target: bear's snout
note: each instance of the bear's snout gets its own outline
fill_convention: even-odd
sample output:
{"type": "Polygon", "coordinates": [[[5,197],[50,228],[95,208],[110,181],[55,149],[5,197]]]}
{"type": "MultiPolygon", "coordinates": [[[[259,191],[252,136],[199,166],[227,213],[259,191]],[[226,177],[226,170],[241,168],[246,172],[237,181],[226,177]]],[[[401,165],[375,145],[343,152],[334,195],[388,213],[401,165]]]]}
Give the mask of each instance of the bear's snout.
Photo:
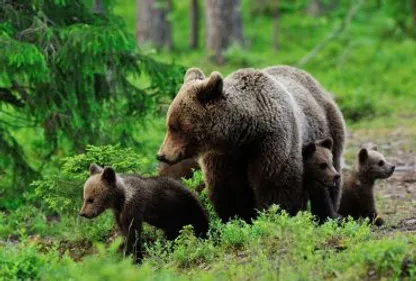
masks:
{"type": "Polygon", "coordinates": [[[156,159],[161,162],[168,164],[170,164],[170,162],[166,157],[165,155],[161,154],[157,154],[156,159]]]}
{"type": "Polygon", "coordinates": [[[174,160],[169,159],[165,156],[167,155],[162,154],[158,153],[160,154],[157,154],[156,159],[161,162],[165,163],[169,165],[173,165],[179,162],[184,158],[182,153],[180,153],[178,157],[174,160]]]}

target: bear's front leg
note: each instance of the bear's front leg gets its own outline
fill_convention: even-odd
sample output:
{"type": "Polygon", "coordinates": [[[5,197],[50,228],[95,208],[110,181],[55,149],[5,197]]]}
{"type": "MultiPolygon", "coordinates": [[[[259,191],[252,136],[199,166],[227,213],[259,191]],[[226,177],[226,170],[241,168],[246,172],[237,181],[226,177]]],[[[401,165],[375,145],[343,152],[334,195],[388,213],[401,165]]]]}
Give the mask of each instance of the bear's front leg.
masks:
{"type": "Polygon", "coordinates": [[[124,245],[125,245],[124,253],[126,257],[127,256],[133,254],[134,263],[139,263],[143,258],[141,246],[141,241],[142,223],[141,219],[137,218],[130,219],[132,220],[122,219],[123,230],[122,230],[125,237],[124,245]]]}
{"type": "Polygon", "coordinates": [[[304,198],[302,184],[303,163],[300,149],[287,144],[287,142],[279,142],[277,137],[271,137],[268,141],[266,138],[259,147],[252,150],[256,153],[248,160],[248,173],[249,181],[255,193],[256,206],[260,211],[268,208],[273,204],[277,204],[291,215],[295,215],[302,207],[304,198]]]}
{"type": "Polygon", "coordinates": [[[254,198],[253,191],[249,184],[247,177],[247,165],[243,155],[235,154],[220,154],[212,152],[205,154],[202,160],[202,168],[206,184],[208,188],[208,196],[213,204],[215,211],[222,221],[226,222],[236,216],[244,220],[249,223],[255,217],[256,213],[254,209],[254,198]]]}
{"type": "Polygon", "coordinates": [[[327,187],[321,186],[317,184],[316,185],[312,184],[311,186],[306,186],[309,196],[311,204],[311,212],[313,215],[318,217],[320,223],[324,223],[327,218],[336,219],[341,217],[335,210],[330,196],[330,192],[327,187]]]}

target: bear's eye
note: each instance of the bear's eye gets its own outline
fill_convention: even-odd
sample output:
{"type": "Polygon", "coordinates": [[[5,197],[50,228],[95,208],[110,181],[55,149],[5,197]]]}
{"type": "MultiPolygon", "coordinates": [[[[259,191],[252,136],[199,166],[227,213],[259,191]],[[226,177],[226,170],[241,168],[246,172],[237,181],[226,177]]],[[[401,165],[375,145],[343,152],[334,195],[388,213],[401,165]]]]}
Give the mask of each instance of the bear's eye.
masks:
{"type": "Polygon", "coordinates": [[[383,166],[384,165],[384,161],[382,160],[381,159],[378,163],[379,166],[383,166]]]}
{"type": "Polygon", "coordinates": [[[327,163],[320,163],[319,166],[321,170],[325,170],[328,166],[327,163]]]}
{"type": "Polygon", "coordinates": [[[172,132],[178,132],[179,131],[179,127],[178,126],[173,124],[169,124],[169,130],[172,132]]]}
{"type": "Polygon", "coordinates": [[[87,203],[91,204],[95,201],[94,200],[93,198],[89,198],[88,200],[87,198],[87,203]]]}

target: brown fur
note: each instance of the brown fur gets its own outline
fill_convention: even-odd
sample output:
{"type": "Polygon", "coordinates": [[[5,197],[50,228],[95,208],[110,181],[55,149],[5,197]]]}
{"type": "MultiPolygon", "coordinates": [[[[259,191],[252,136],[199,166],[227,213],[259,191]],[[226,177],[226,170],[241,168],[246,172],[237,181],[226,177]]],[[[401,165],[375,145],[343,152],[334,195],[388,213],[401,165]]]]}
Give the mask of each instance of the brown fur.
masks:
{"type": "MultiPolygon", "coordinates": [[[[256,209],[262,210],[273,204],[279,204],[281,208],[293,215],[303,208],[303,195],[302,178],[303,174],[302,145],[329,137],[335,141],[332,150],[334,157],[334,167],[338,170],[344,145],[345,133],[344,121],[340,112],[329,94],[307,73],[292,67],[282,66],[263,69],[242,69],[231,74],[224,79],[216,71],[206,78],[199,69],[189,69],[185,76],[184,83],[169,108],[167,115],[167,133],[158,154],[158,159],[171,165],[187,158],[201,157],[203,171],[209,191],[209,196],[218,215],[225,221],[236,215],[247,219],[254,216],[256,209]]],[[[338,203],[339,183],[331,192],[331,200],[327,202],[334,208],[338,203]]]]}
{"type": "Polygon", "coordinates": [[[80,211],[80,215],[87,218],[94,218],[107,209],[112,209],[117,224],[125,238],[125,253],[134,255],[135,261],[140,261],[142,256],[140,239],[143,221],[163,230],[168,239],[175,239],[184,225],[191,224],[197,236],[205,236],[208,230],[208,219],[206,214],[197,198],[177,180],[167,177],[152,177],[146,178],[134,175],[117,175],[111,167],[102,168],[92,163],[90,167],[90,176],[84,186],[84,203],[80,211]]]}
{"type": "Polygon", "coordinates": [[[200,168],[197,161],[195,159],[189,158],[172,165],[162,162],[160,162],[159,169],[159,175],[162,176],[168,176],[176,179],[180,179],[184,178],[187,179],[192,178],[194,170],[199,170],[200,168]]]}
{"type": "Polygon", "coordinates": [[[351,216],[355,219],[364,218],[369,218],[371,223],[372,222],[379,226],[384,224],[384,220],[378,216],[375,204],[374,191],[373,189],[376,179],[382,179],[390,177],[394,173],[395,166],[385,160],[384,156],[378,152],[376,147],[370,148],[363,148],[359,151],[357,168],[353,170],[344,185],[339,212],[342,216],[351,216]]]}
{"type": "Polygon", "coordinates": [[[323,140],[308,144],[304,146],[303,151],[304,170],[303,183],[306,193],[306,199],[309,198],[311,202],[311,210],[314,215],[318,217],[319,221],[322,222],[329,216],[331,218],[338,218],[339,216],[335,211],[331,203],[330,190],[335,187],[340,178],[339,172],[334,168],[333,163],[332,149],[333,143],[332,139],[330,138],[323,140]]]}
{"type": "MultiPolygon", "coordinates": [[[[193,177],[194,170],[195,171],[200,170],[200,167],[198,163],[195,159],[189,158],[172,165],[162,162],[160,162],[159,169],[159,175],[162,176],[168,176],[179,180],[183,178],[185,179],[189,179],[193,177]]],[[[199,194],[203,191],[205,187],[205,183],[200,183],[195,189],[195,191],[199,194]]]]}

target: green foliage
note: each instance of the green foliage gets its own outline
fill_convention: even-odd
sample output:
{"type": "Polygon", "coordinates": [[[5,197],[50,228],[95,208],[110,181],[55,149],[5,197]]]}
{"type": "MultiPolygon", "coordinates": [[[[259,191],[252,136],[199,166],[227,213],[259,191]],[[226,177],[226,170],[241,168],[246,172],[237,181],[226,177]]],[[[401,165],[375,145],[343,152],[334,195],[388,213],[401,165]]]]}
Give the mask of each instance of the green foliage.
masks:
{"type": "Polygon", "coordinates": [[[41,271],[54,264],[57,262],[57,258],[56,254],[50,253],[46,255],[39,254],[40,246],[25,242],[18,246],[8,245],[4,247],[0,247],[0,280],[40,280],[41,271]]]}
{"type": "Polygon", "coordinates": [[[157,111],[159,101],[173,96],[182,80],[184,68],[159,62],[136,49],[136,43],[133,34],[128,32],[122,19],[112,14],[113,1],[103,1],[105,13],[95,13],[91,6],[92,1],[20,1],[0,0],[0,43],[2,47],[0,55],[0,142],[8,145],[0,145],[0,153],[11,156],[8,163],[0,163],[0,170],[5,170],[9,174],[27,174],[12,182],[6,181],[0,184],[12,188],[21,189],[37,176],[34,171],[43,167],[45,163],[29,163],[22,150],[22,144],[15,136],[17,131],[24,128],[28,133],[35,128],[44,134],[43,145],[38,146],[40,158],[47,160],[60,151],[59,145],[65,144],[67,150],[82,150],[86,144],[102,144],[112,142],[119,142],[124,146],[138,143],[133,132],[146,119],[142,117],[157,111]],[[138,79],[147,79],[146,83],[138,83],[138,79]]]}
{"type": "Polygon", "coordinates": [[[117,251],[119,240],[106,246],[99,243],[95,244],[93,254],[85,256],[81,262],[74,261],[66,255],[58,259],[57,252],[59,247],[52,245],[48,246],[43,242],[30,242],[24,239],[16,246],[7,245],[0,248],[0,275],[5,280],[13,280],[14,276],[22,279],[29,278],[36,280],[161,280],[255,280],[299,280],[366,280],[370,275],[373,280],[413,280],[415,272],[415,240],[413,236],[396,235],[378,239],[372,234],[369,225],[348,221],[340,225],[334,222],[329,222],[319,226],[312,221],[310,215],[305,213],[290,218],[275,206],[261,214],[251,225],[235,220],[217,228],[218,236],[203,240],[196,238],[192,233],[192,227],[185,227],[175,242],[163,243],[161,239],[147,246],[143,264],[138,267],[131,263],[131,259],[123,258],[117,251]]]}
{"type": "Polygon", "coordinates": [[[34,207],[30,206],[23,206],[13,212],[9,213],[4,213],[0,212],[0,237],[7,238],[11,236],[21,236],[37,234],[47,234],[45,233],[53,234],[53,231],[50,230],[45,222],[44,214],[40,213],[38,209],[34,207]]]}
{"type": "Polygon", "coordinates": [[[414,29],[415,26],[412,26],[412,1],[402,0],[385,0],[383,4],[383,8],[388,16],[393,20],[398,31],[402,33],[406,36],[410,36],[416,39],[416,32],[414,29]]]}
{"type": "Polygon", "coordinates": [[[35,190],[36,196],[44,202],[52,210],[61,213],[76,213],[76,210],[80,208],[82,200],[82,188],[83,184],[88,177],[88,168],[91,163],[95,163],[101,166],[112,166],[119,173],[133,172],[143,174],[150,171],[149,160],[134,152],[130,148],[123,149],[118,146],[109,145],[100,147],[92,146],[87,146],[86,152],[72,157],[68,157],[63,159],[62,169],[55,175],[48,176],[41,180],[36,181],[32,184],[35,190]]]}

